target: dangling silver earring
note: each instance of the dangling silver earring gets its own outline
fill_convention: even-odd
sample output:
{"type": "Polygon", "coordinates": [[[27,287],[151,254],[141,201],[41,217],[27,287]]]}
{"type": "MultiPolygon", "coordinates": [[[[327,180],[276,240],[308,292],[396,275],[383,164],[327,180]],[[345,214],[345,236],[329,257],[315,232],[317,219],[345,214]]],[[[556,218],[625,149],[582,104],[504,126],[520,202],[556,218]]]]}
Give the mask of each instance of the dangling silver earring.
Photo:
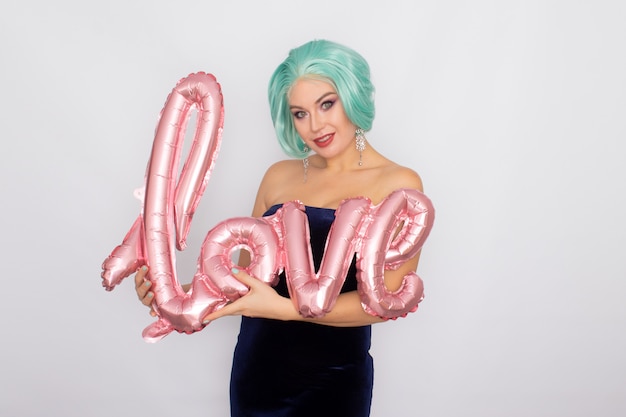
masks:
{"type": "Polygon", "coordinates": [[[309,162],[308,153],[310,150],[307,145],[304,145],[303,151],[308,155],[304,157],[302,161],[303,162],[304,174],[303,182],[305,182],[307,181],[307,177],[309,165],[309,162]]]}
{"type": "Polygon", "coordinates": [[[366,146],[366,138],[364,134],[364,132],[361,128],[357,128],[355,132],[356,141],[356,150],[359,151],[359,166],[363,166],[362,157],[362,152],[365,150],[366,146]]]}

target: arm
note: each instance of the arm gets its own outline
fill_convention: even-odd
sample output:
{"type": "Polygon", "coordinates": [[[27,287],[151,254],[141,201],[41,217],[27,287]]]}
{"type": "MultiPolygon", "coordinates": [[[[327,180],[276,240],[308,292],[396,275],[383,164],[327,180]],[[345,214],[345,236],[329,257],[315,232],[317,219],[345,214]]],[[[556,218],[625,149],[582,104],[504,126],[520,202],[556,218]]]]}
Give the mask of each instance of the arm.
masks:
{"type": "Polygon", "coordinates": [[[250,317],[258,317],[286,321],[306,321],[326,325],[340,327],[360,326],[385,321],[379,318],[369,315],[362,309],[358,293],[354,291],[340,295],[333,309],[326,316],[319,318],[304,318],[298,312],[290,299],[279,295],[274,289],[250,276],[242,271],[236,271],[233,275],[250,288],[248,294],[219,310],[208,315],[203,322],[206,323],[227,315],[238,315],[250,317]]]}
{"type": "Polygon", "coordinates": [[[250,288],[248,294],[219,310],[210,314],[205,318],[205,323],[227,315],[240,315],[250,317],[258,317],[286,321],[306,321],[321,324],[340,327],[347,326],[359,326],[378,322],[383,320],[368,314],[361,308],[359,296],[356,292],[345,293],[340,295],[333,310],[324,317],[312,319],[302,317],[298,312],[290,299],[279,295],[273,288],[259,281],[242,271],[237,271],[232,274],[250,288]]]}
{"type": "MultiPolygon", "coordinates": [[[[234,270],[233,275],[250,288],[248,294],[232,303],[206,317],[205,323],[227,315],[241,315],[251,317],[259,317],[287,321],[303,321],[338,327],[352,327],[384,322],[385,320],[367,313],[362,308],[359,294],[355,291],[340,294],[333,309],[323,317],[317,318],[305,318],[300,315],[290,299],[279,295],[273,288],[261,282],[242,271],[234,270]]],[[[416,257],[406,263],[396,271],[385,271],[385,281],[389,289],[394,290],[400,287],[404,275],[411,270],[415,270],[420,255],[416,257]]]]}

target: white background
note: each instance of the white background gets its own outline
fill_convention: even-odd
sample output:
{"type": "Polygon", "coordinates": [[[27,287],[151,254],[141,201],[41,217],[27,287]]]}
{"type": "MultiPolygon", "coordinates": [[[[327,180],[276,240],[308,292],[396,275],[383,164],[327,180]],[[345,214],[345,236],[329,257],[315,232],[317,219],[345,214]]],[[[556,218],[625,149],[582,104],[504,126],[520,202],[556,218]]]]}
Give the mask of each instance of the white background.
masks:
{"type": "Polygon", "coordinates": [[[0,374],[0,416],[227,416],[230,361],[239,323],[236,318],[224,319],[191,336],[174,333],[155,345],[145,344],[139,333],[152,319],[137,301],[130,278],[109,294],[101,286],[100,263],[121,240],[141,208],[131,192],[142,184],[158,114],[176,81],[194,71],[215,73],[224,91],[226,116],[222,150],[193,224],[190,248],[178,256],[180,281],[191,280],[202,237],[220,220],[249,214],[261,174],[269,164],[283,157],[274,138],[266,98],[267,80],[289,49],[317,37],[348,44],[369,59],[377,92],[377,119],[368,139],[383,154],[418,171],[437,210],[436,224],[424,250],[419,270],[428,293],[417,314],[373,328],[376,375],[373,416],[483,417],[626,416],[626,232],[625,207],[626,63],[626,6],[620,1],[544,0],[494,1],[346,1],[136,1],[6,0],[0,7],[0,86],[1,296],[2,350],[0,374]]]}

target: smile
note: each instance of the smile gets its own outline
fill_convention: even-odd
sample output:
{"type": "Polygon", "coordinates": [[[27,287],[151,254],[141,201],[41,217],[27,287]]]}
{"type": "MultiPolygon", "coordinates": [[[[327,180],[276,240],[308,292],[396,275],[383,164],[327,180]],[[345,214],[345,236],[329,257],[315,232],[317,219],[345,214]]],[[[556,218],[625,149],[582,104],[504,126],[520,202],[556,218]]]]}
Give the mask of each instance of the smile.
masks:
{"type": "Polygon", "coordinates": [[[332,134],[328,134],[313,140],[317,146],[322,148],[328,146],[332,142],[334,137],[334,133],[332,134]]]}

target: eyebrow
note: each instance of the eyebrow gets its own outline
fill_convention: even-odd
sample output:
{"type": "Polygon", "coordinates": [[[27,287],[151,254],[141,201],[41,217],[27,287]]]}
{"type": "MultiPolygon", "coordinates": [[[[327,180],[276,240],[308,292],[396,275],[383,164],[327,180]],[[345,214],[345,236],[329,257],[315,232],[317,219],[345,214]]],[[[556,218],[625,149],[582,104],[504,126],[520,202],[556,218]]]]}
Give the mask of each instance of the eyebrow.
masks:
{"type": "MultiPolygon", "coordinates": [[[[337,94],[337,93],[333,91],[330,91],[324,94],[315,101],[315,104],[319,104],[322,101],[328,96],[330,95],[337,94]]],[[[289,109],[294,109],[298,108],[298,109],[302,108],[302,107],[295,105],[290,105],[289,109]]]]}

